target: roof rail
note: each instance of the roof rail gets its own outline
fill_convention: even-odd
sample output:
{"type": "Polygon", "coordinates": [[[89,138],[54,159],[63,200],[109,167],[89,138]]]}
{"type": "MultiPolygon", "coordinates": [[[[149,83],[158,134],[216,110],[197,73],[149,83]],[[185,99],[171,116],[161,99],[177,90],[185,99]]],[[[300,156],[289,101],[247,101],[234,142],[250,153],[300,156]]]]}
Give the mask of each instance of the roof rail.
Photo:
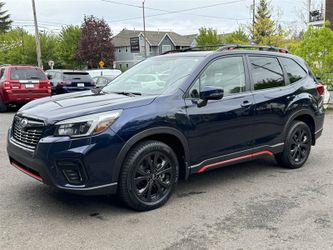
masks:
{"type": "Polygon", "coordinates": [[[285,53],[289,53],[287,49],[283,48],[280,48],[272,46],[249,45],[232,44],[221,44],[217,45],[211,45],[192,47],[185,48],[181,49],[178,49],[167,51],[161,54],[162,55],[185,52],[194,51],[201,51],[215,48],[215,50],[219,52],[224,51],[239,49],[256,49],[262,51],[267,51],[285,53]]]}
{"type": "Polygon", "coordinates": [[[178,49],[167,51],[161,54],[162,55],[176,53],[184,52],[195,51],[202,51],[207,49],[211,49],[215,48],[215,50],[220,48],[221,46],[225,46],[225,44],[219,44],[217,45],[209,45],[193,47],[184,48],[182,49],[178,49]]]}
{"type": "Polygon", "coordinates": [[[287,49],[275,47],[273,46],[269,46],[251,45],[243,45],[235,44],[231,44],[229,45],[225,45],[219,48],[218,51],[232,50],[237,49],[256,49],[262,51],[268,51],[284,53],[289,53],[287,49]]]}

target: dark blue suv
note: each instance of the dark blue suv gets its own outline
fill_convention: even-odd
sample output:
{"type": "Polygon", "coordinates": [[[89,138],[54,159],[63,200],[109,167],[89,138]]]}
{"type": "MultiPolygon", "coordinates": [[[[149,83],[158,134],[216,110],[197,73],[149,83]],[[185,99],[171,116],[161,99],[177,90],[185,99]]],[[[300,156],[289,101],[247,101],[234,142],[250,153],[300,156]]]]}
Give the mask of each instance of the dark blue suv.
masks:
{"type": "Polygon", "coordinates": [[[95,88],[95,84],[92,78],[89,74],[89,73],[84,71],[70,70],[58,70],[54,69],[56,70],[47,70],[46,73],[50,81],[51,86],[51,90],[53,95],[58,94],[70,93],[73,92],[90,90],[94,88],[95,88]]]}
{"type": "Polygon", "coordinates": [[[323,86],[318,82],[302,59],[287,53],[283,50],[267,47],[246,50],[240,46],[225,46],[216,51],[172,53],[151,58],[143,61],[121,75],[103,89],[50,97],[30,102],[18,111],[8,132],[8,153],[11,164],[37,180],[62,190],[84,194],[104,194],[117,193],[127,205],[136,210],[150,210],[161,206],[169,199],[179,179],[186,179],[192,174],[200,173],[220,167],[253,159],[267,155],[274,156],[280,165],[293,169],[301,167],[309,156],[311,147],[322,133],[324,117],[323,100],[323,86]]]}

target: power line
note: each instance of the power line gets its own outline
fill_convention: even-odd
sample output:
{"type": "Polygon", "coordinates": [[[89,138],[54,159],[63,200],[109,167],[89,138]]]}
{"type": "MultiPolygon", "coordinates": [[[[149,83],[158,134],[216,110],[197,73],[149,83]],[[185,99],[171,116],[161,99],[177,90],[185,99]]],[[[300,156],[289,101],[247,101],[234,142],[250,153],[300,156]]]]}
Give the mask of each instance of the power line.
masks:
{"type": "MultiPolygon", "coordinates": [[[[244,2],[244,0],[237,0],[235,1],[226,2],[222,3],[219,3],[208,5],[197,7],[186,9],[179,10],[175,11],[176,10],[172,11],[162,9],[147,7],[144,8],[147,9],[156,11],[165,12],[162,14],[158,14],[150,15],[146,16],[146,18],[165,15],[174,14],[196,10],[200,10],[206,8],[216,7],[217,6],[231,4],[235,3],[244,2]]],[[[187,15],[203,17],[219,19],[226,20],[231,20],[235,21],[242,20],[247,20],[250,18],[230,18],[213,16],[197,14],[188,13],[184,13],[187,15]]],[[[101,1],[110,3],[115,4],[128,6],[138,8],[142,8],[141,6],[135,5],[130,4],[120,3],[116,1],[106,0],[101,0],[101,1]]],[[[140,17],[135,17],[123,19],[116,20],[112,20],[112,22],[119,22],[138,19],[141,19],[141,15],[140,17]]]]}
{"type": "MultiPolygon", "coordinates": [[[[68,25],[66,24],[57,22],[49,21],[45,21],[39,20],[38,23],[50,24],[63,25],[68,25]]],[[[16,22],[33,22],[33,20],[29,19],[21,20],[23,19],[19,20],[21,19],[17,20],[14,21],[16,22]]]]}
{"type": "MultiPolygon", "coordinates": [[[[184,12],[201,9],[207,8],[214,7],[222,5],[232,4],[233,3],[244,2],[244,0],[236,0],[238,1],[233,1],[229,2],[219,3],[207,5],[187,9],[179,10],[177,12],[184,12]]],[[[101,1],[115,4],[119,5],[123,5],[138,8],[142,8],[142,6],[129,4],[125,3],[121,3],[116,1],[108,0],[101,0],[101,1]]],[[[165,12],[172,13],[170,12],[175,12],[175,11],[169,11],[162,9],[149,7],[145,7],[145,9],[160,11],[165,12]]]]}

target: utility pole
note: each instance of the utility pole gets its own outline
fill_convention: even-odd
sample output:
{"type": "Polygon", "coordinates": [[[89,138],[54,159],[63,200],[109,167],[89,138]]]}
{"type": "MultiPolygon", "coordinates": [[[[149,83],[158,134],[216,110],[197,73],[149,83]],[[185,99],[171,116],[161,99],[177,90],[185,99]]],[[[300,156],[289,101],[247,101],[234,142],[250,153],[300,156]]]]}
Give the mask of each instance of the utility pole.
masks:
{"type": "Polygon", "coordinates": [[[146,34],[145,19],[145,10],[144,3],[145,5],[145,0],[142,2],[143,16],[143,20],[144,36],[144,52],[145,58],[147,58],[147,54],[146,41],[146,34]]]}
{"type": "Polygon", "coordinates": [[[308,13],[307,17],[308,15],[308,21],[307,19],[308,27],[310,25],[311,17],[311,0],[308,0],[308,13]]]}
{"type": "Polygon", "coordinates": [[[42,66],[41,54],[41,51],[39,35],[37,19],[36,12],[35,4],[35,0],[32,0],[32,4],[34,20],[35,32],[35,37],[36,49],[37,59],[38,67],[42,68],[43,64],[42,66]]]}
{"type": "Polygon", "coordinates": [[[252,38],[254,44],[254,39],[255,25],[255,11],[256,5],[255,0],[253,0],[253,4],[252,15],[252,38]]]}

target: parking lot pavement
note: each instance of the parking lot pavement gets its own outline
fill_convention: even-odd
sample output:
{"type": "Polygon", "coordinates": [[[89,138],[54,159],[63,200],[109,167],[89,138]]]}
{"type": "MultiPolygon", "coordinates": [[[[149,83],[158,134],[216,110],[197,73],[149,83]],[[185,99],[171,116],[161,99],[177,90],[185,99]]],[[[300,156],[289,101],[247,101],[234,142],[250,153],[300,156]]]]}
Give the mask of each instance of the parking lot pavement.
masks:
{"type": "Polygon", "coordinates": [[[249,163],[232,166],[194,176],[178,185],[176,192],[166,206],[150,212],[140,213],[127,209],[114,197],[83,197],[57,191],[32,179],[10,166],[6,153],[6,130],[10,125],[14,112],[0,115],[0,249],[67,249],[71,248],[98,249],[241,249],[333,249],[333,113],[327,115],[323,135],[312,150],[309,160],[303,168],[291,171],[277,167],[273,159],[268,158],[249,163]]]}

